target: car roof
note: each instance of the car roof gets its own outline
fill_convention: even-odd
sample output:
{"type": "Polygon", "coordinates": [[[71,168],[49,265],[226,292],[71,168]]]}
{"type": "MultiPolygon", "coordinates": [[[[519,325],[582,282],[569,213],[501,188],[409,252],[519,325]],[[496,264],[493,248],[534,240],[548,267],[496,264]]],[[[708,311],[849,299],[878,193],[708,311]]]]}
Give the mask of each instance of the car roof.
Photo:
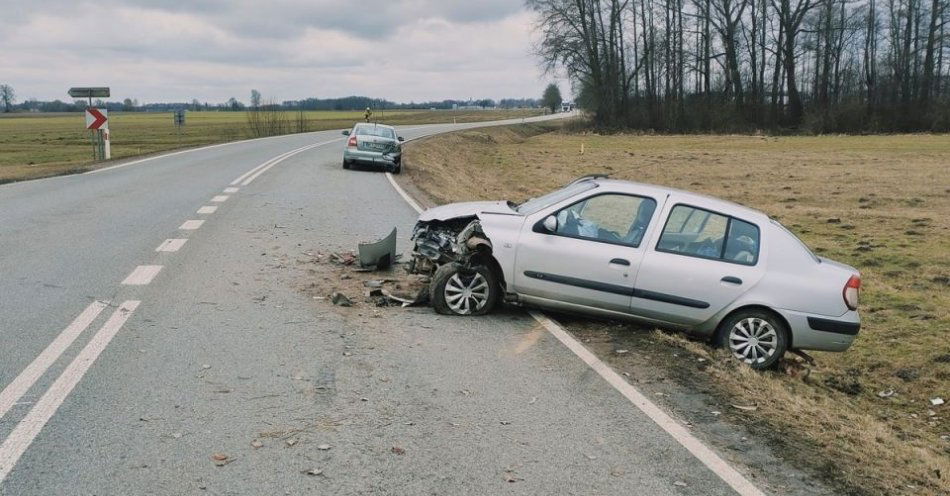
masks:
{"type": "Polygon", "coordinates": [[[765,222],[769,220],[769,216],[761,211],[734,202],[703,194],[662,186],[623,180],[600,177],[594,177],[583,180],[590,180],[607,190],[643,194],[655,197],[659,201],[669,195],[675,196],[677,203],[683,203],[729,215],[765,222]]]}

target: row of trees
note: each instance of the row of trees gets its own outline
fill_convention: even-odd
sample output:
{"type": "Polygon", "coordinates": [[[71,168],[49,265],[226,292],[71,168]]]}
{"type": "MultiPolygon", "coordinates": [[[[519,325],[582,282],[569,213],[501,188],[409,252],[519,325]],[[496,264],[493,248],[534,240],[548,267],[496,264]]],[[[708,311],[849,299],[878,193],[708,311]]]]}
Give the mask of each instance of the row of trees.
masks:
{"type": "Polygon", "coordinates": [[[592,111],[597,125],[612,127],[635,127],[677,131],[700,130],[743,130],[767,127],[803,127],[816,132],[874,130],[947,130],[950,126],[950,17],[949,0],[526,0],[526,4],[539,15],[538,28],[542,37],[536,51],[549,69],[564,68],[575,85],[578,103],[592,111]]]}
{"type": "MultiPolygon", "coordinates": [[[[375,109],[451,109],[456,107],[507,108],[538,107],[538,100],[530,98],[507,98],[496,101],[492,99],[470,100],[446,100],[426,102],[397,103],[383,99],[358,96],[325,99],[313,98],[276,102],[263,102],[259,90],[251,90],[249,106],[233,97],[222,103],[207,103],[195,99],[190,102],[167,102],[140,104],[137,99],[127,98],[122,101],[113,101],[95,100],[94,106],[112,111],[166,111],[182,109],[194,110],[242,111],[264,107],[279,110],[335,110],[339,111],[364,109],[368,107],[375,109]]],[[[6,84],[0,84],[0,109],[5,112],[19,111],[42,112],[69,112],[84,111],[88,101],[79,99],[67,102],[59,100],[45,101],[30,99],[17,104],[14,89],[6,84]]]]}

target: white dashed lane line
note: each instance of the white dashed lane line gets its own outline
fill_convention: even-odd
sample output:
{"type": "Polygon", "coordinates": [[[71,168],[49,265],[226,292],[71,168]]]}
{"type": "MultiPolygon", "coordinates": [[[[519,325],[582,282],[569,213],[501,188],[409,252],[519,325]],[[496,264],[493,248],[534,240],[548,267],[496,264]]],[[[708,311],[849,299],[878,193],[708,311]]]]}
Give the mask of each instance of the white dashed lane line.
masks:
{"type": "Polygon", "coordinates": [[[197,214],[210,214],[214,213],[217,209],[219,207],[215,206],[202,206],[197,210],[197,214]]]}
{"type": "Polygon", "coordinates": [[[212,198],[211,201],[212,202],[218,203],[226,201],[229,197],[228,195],[217,195],[212,198]]]}
{"type": "Polygon", "coordinates": [[[122,281],[121,285],[148,285],[161,270],[164,267],[160,265],[143,265],[137,267],[133,271],[126,279],[122,281]]]}
{"type": "Polygon", "coordinates": [[[186,220],[178,229],[185,230],[195,230],[201,227],[205,220],[186,220]]]}
{"type": "Polygon", "coordinates": [[[166,239],[162,244],[157,247],[155,251],[160,252],[177,252],[187,241],[187,239],[166,239]]]}
{"type": "Polygon", "coordinates": [[[235,187],[228,187],[224,189],[223,192],[229,194],[237,193],[239,190],[239,188],[235,187]]]}

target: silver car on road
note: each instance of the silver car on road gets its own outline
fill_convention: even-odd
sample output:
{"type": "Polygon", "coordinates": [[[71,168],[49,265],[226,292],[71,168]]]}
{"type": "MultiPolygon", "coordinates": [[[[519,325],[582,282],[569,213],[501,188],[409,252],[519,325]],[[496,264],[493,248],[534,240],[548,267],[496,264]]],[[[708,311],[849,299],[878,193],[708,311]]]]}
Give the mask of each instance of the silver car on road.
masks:
{"type": "Polygon", "coordinates": [[[401,160],[402,152],[401,143],[405,139],[397,135],[395,128],[391,126],[374,123],[358,123],[350,130],[345,130],[341,133],[348,137],[343,153],[343,168],[348,170],[353,163],[375,166],[379,166],[390,172],[397,174],[401,171],[401,160]]]}
{"type": "Polygon", "coordinates": [[[773,367],[787,350],[845,351],[859,333],[858,296],[861,280],[857,269],[813,254],[795,235],[762,212],[716,198],[663,187],[592,176],[579,179],[561,189],[519,205],[509,202],[479,202],[450,204],[423,211],[414,229],[410,271],[431,274],[430,295],[434,308],[441,313],[461,315],[487,314],[501,299],[510,303],[618,318],[629,318],[664,327],[683,330],[728,347],[735,357],[758,369],[773,367]]]}

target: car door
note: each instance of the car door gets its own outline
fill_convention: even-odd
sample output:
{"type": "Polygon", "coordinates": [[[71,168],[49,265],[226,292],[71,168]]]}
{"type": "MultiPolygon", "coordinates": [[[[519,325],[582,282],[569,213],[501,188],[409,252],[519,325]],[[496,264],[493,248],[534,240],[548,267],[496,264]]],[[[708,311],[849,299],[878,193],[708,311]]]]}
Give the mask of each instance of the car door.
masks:
{"type": "Polygon", "coordinates": [[[638,195],[606,192],[591,195],[561,208],[550,209],[530,216],[525,224],[518,244],[515,262],[514,288],[517,293],[563,302],[621,312],[629,311],[634,282],[643,254],[642,241],[652,224],[657,204],[655,199],[638,195]],[[544,226],[545,219],[552,216],[558,221],[553,230],[544,226]]]}
{"type": "Polygon", "coordinates": [[[755,223],[708,209],[676,202],[672,197],[664,211],[661,226],[644,256],[635,284],[635,289],[631,302],[631,313],[652,319],[683,325],[694,325],[706,321],[735,300],[760,280],[765,271],[760,260],[761,231],[755,223]]]}

